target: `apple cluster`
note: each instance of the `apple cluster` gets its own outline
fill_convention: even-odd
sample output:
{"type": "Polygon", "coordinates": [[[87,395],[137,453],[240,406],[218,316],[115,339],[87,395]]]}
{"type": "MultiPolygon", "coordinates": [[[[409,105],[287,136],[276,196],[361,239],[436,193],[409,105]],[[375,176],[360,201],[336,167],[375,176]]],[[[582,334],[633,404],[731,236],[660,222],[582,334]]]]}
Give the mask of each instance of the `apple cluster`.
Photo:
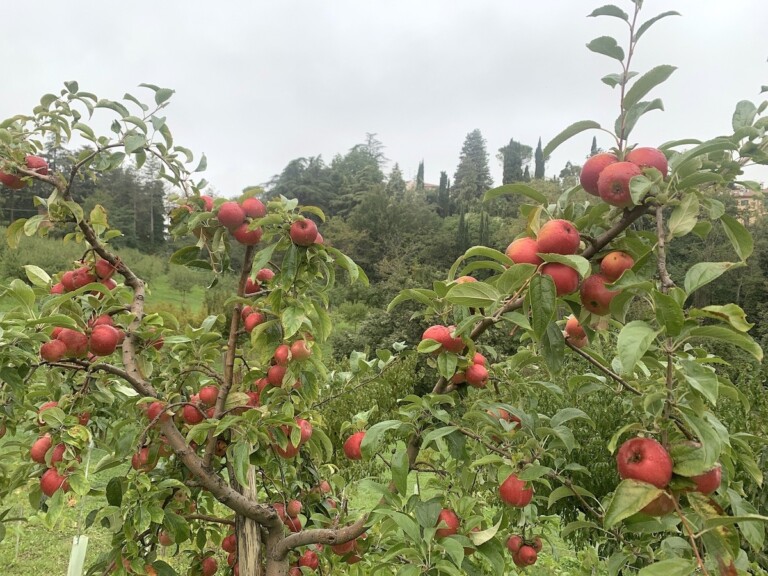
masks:
{"type": "MultiPolygon", "coordinates": [[[[0,183],[9,188],[15,190],[23,189],[29,181],[16,174],[0,171],[0,183]]],[[[41,175],[48,175],[49,169],[47,162],[41,157],[33,155],[27,155],[25,158],[25,165],[28,170],[33,171],[41,175]]]]}
{"type": "Polygon", "coordinates": [[[57,283],[53,284],[50,290],[50,294],[62,294],[72,292],[92,283],[99,282],[112,291],[117,285],[112,278],[117,269],[106,260],[98,258],[92,265],[84,265],[73,270],[69,270],[63,273],[57,283]]]}
{"type": "MultiPolygon", "coordinates": [[[[253,246],[260,242],[263,232],[259,227],[251,229],[251,222],[266,216],[267,210],[263,203],[257,198],[249,197],[239,201],[227,201],[221,204],[216,212],[217,219],[221,225],[228,229],[234,238],[240,243],[247,246],[253,246]]],[[[204,199],[208,211],[209,201],[204,199]]],[[[212,209],[212,199],[209,205],[212,209]]]]}
{"type": "Polygon", "coordinates": [[[65,358],[82,358],[89,354],[94,357],[99,356],[110,356],[122,342],[125,336],[123,330],[115,325],[111,315],[104,314],[96,317],[91,320],[85,332],[74,329],[62,327],[55,327],[51,334],[51,340],[41,345],[40,352],[41,358],[47,362],[58,362],[65,358]]]}
{"type": "MultiPolygon", "coordinates": [[[[673,479],[674,462],[666,448],[653,438],[643,437],[635,437],[624,442],[617,451],[616,459],[619,476],[623,479],[631,479],[647,483],[665,491],[640,510],[649,516],[663,516],[675,510],[677,497],[680,491],[692,490],[707,495],[718,489],[721,483],[722,473],[720,464],[698,475],[684,478],[689,482],[682,490],[670,490],[670,484],[673,479]]],[[[698,444],[692,443],[691,448],[698,448],[698,444]]]]}
{"type": "Polygon", "coordinates": [[[664,153],[655,148],[647,147],[639,147],[628,151],[622,161],[614,153],[600,153],[591,157],[585,162],[580,175],[580,183],[584,190],[591,195],[598,196],[608,204],[622,208],[630,207],[633,203],[630,190],[630,183],[631,179],[642,174],[644,169],[653,168],[659,171],[665,179],[668,172],[668,163],[664,153]]]}
{"type": "Polygon", "coordinates": [[[507,540],[506,544],[508,549],[512,555],[515,565],[519,567],[524,567],[534,565],[538,558],[538,554],[542,548],[542,542],[541,538],[537,536],[527,540],[522,535],[512,534],[507,540]]]}

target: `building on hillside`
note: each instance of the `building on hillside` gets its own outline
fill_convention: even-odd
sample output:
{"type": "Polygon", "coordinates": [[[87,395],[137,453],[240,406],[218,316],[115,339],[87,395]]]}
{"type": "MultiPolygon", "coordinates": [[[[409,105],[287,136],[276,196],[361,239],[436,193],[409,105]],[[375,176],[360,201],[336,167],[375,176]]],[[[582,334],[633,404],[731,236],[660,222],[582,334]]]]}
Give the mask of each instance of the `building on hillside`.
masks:
{"type": "MultiPolygon", "coordinates": [[[[425,182],[423,186],[425,192],[437,191],[439,189],[439,185],[435,184],[427,183],[425,182]]],[[[416,180],[411,180],[406,183],[406,191],[411,192],[415,191],[417,186],[416,180]]]]}
{"type": "Polygon", "coordinates": [[[757,192],[740,186],[731,190],[731,195],[736,202],[738,210],[739,218],[744,225],[748,226],[755,223],[756,220],[766,215],[765,195],[768,191],[768,189],[757,192]]]}

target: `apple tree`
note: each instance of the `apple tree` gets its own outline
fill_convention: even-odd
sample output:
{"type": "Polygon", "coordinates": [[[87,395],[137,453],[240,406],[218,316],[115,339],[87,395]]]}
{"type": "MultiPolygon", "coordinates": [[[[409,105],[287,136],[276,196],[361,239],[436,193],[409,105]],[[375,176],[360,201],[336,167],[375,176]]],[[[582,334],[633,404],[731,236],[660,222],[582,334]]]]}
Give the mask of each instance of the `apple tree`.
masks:
{"type": "Polygon", "coordinates": [[[734,183],[757,188],[739,177],[746,162],[768,163],[765,104],[739,103],[733,116],[733,134],[702,142],[688,139],[638,145],[629,139],[640,116],[663,107],[660,99],[645,99],[675,71],[665,64],[638,75],[631,67],[639,38],[673,11],[642,19],[640,0],[633,1],[631,13],[607,4],[590,15],[615,18],[630,34],[626,50],[610,35],[594,39],[587,48],[618,63],[618,71],[601,79],[619,94],[618,118],[610,129],[590,120],[576,123],[554,138],[543,151],[545,157],[569,137],[591,128],[611,133],[616,147],[585,162],[579,184],[552,204],[526,184],[510,184],[487,192],[486,201],[507,194],[523,195],[527,227],[503,250],[473,246],[456,262],[445,279],[428,288],[403,291],[390,306],[416,300],[431,325],[413,347],[435,371],[433,390],[401,398],[396,417],[376,422],[374,410],[351,416],[343,438],[330,438],[323,430],[322,400],[343,385],[356,392],[398,360],[390,351],[352,355],[349,372],[330,371],[322,349],[332,330],[328,294],[339,278],[365,283],[365,273],[317,230],[323,212],[282,197],[263,203],[257,187],[232,200],[210,198],[199,175],[207,162],[176,142],[163,114],[174,92],[148,84],[149,103],[128,93],[121,101],[101,99],[68,81],[59,94],[45,94],[31,113],[0,122],[0,183],[13,189],[37,179],[51,192],[38,198],[41,214],[12,224],[6,236],[13,247],[22,235],[42,234],[83,245],[82,257],[65,271],[26,267],[29,282],[12,281],[3,294],[13,307],[0,321],[4,425],[13,436],[23,462],[3,479],[2,496],[21,486],[32,486],[31,498],[53,522],[71,494],[103,497],[87,520],[107,527],[114,534],[110,553],[90,567],[93,574],[175,574],[174,568],[158,558],[158,546],[176,546],[191,558],[190,574],[285,575],[346,572],[352,574],[500,574],[531,565],[552,552],[541,517],[557,502],[570,501],[581,517],[560,528],[563,536],[581,531],[594,542],[610,574],[745,574],[753,554],[764,546],[764,519],[745,498],[744,483],[763,483],[752,447],[763,440],[727,428],[718,414],[718,400],[745,398],[717,367],[724,362],[708,344],[735,346],[762,360],[743,311],[731,302],[695,308],[690,295],[748,259],[754,244],[743,224],[727,215],[715,192],[734,183]],[[80,178],[113,170],[131,161],[140,167],[150,156],[159,162],[162,177],[175,192],[169,216],[170,233],[190,241],[170,258],[173,263],[210,270],[212,281],[232,267],[239,271],[237,287],[221,313],[191,326],[166,313],[147,314],[143,305],[151,286],[111,246],[118,235],[102,206],[86,212],[73,195],[80,178]],[[571,405],[548,415],[539,409],[540,396],[563,394],[563,386],[582,395],[622,397],[627,421],[606,440],[606,450],[615,453],[619,480],[612,494],[599,498],[580,485],[590,470],[573,462],[575,426],[595,425],[588,413],[571,405]],[[690,234],[702,236],[721,226],[734,248],[731,262],[697,262],[678,278],[668,272],[668,245],[690,234]],[[384,472],[363,482],[378,495],[377,506],[356,516],[345,499],[350,484],[338,463],[341,454],[352,460],[381,459],[384,472]],[[58,143],[88,141],[68,173],[56,173],[37,154],[50,136],[58,143]],[[103,489],[90,486],[89,468],[122,468],[103,489]],[[491,332],[507,339],[516,351],[505,355],[483,341],[491,332]],[[93,126],[106,115],[111,123],[108,135],[98,135],[93,126]],[[228,566],[217,566],[214,550],[228,553],[228,566]],[[560,376],[566,363],[580,372],[564,381],[560,376]],[[99,462],[89,462],[94,446],[107,453],[99,462]]]}

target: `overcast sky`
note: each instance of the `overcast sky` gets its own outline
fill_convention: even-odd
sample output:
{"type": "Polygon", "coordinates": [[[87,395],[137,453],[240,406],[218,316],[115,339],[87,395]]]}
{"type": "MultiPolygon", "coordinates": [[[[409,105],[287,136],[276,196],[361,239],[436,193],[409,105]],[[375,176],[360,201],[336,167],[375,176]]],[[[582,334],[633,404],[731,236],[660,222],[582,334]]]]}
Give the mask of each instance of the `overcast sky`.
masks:
{"type": "MultiPolygon", "coordinates": [[[[144,81],[177,90],[166,115],[178,143],[208,156],[207,177],[221,196],[235,196],[246,186],[266,182],[295,157],[321,155],[327,161],[365,139],[365,132],[376,133],[391,163],[398,161],[407,179],[414,177],[419,161],[424,159],[427,182],[437,182],[442,169],[452,178],[466,134],[478,127],[486,139],[495,183],[500,185],[501,169],[495,152],[512,138],[535,147],[540,136],[544,143],[575,120],[592,119],[611,127],[618,110],[618,94],[600,82],[602,75],[618,71],[616,62],[586,50],[585,43],[606,33],[625,41],[627,27],[617,19],[585,17],[602,2],[579,0],[257,0],[246,1],[134,0],[130,2],[37,0],[33,11],[25,1],[3,2],[1,118],[30,111],[45,92],[57,92],[65,80],[78,80],[82,89],[116,100],[144,81]]],[[[760,86],[768,83],[768,0],[645,0],[644,19],[666,10],[677,10],[683,15],[659,21],[642,39],[632,68],[641,72],[661,63],[679,67],[669,80],[650,95],[663,98],[667,112],[652,112],[640,120],[631,140],[648,146],[683,137],[707,138],[728,132],[735,103],[743,99],[761,102],[760,86]]],[[[567,160],[580,164],[588,152],[593,133],[584,133],[556,151],[546,168],[547,176],[557,175],[567,160]]],[[[768,184],[768,172],[762,170],[749,175],[768,184]]],[[[598,135],[598,145],[607,148],[612,142],[598,135]]],[[[615,2],[629,12],[631,2],[619,0],[615,2]]]]}

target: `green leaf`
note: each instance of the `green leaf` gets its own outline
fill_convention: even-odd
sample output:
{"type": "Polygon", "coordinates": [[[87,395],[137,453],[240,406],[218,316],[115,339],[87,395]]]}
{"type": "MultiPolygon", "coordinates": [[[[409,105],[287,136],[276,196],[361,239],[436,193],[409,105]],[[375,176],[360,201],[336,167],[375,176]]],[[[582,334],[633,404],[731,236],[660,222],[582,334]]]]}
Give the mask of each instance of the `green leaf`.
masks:
{"type": "Polygon", "coordinates": [[[594,121],[587,120],[577,122],[569,126],[548,142],[543,150],[544,158],[549,157],[554,150],[561,144],[577,134],[590,129],[599,129],[601,128],[600,124],[594,121]]]}
{"type": "Polygon", "coordinates": [[[720,219],[724,230],[731,242],[737,254],[742,261],[746,260],[752,253],[754,248],[754,241],[750,232],[735,218],[724,214],[720,219]]]}
{"type": "Polygon", "coordinates": [[[594,52],[608,56],[621,62],[624,58],[624,52],[615,39],[608,36],[602,36],[597,38],[596,38],[586,45],[588,49],[594,52]]]}
{"type": "Polygon", "coordinates": [[[432,499],[425,502],[421,502],[416,506],[414,511],[417,522],[424,528],[431,528],[436,526],[438,522],[438,518],[442,507],[439,501],[432,499]]]}
{"type": "Polygon", "coordinates": [[[689,318],[707,318],[716,319],[727,323],[733,328],[741,332],[747,332],[755,325],[746,321],[746,314],[742,308],[735,304],[730,303],[722,306],[716,305],[707,306],[702,309],[693,308],[689,312],[689,318]]]}
{"type": "Polygon", "coordinates": [[[638,512],[648,504],[657,498],[664,491],[651,484],[630,479],[625,479],[620,482],[615,491],[605,515],[605,527],[609,528],[615,525],[622,520],[638,512]]]}
{"type": "Polygon", "coordinates": [[[507,195],[521,194],[530,198],[542,205],[547,205],[547,198],[542,194],[536,190],[524,184],[514,183],[512,184],[508,184],[488,190],[483,197],[483,202],[487,202],[502,196],[507,195]]]}
{"type": "Polygon", "coordinates": [[[693,337],[709,338],[725,342],[738,347],[752,354],[758,361],[762,361],[763,357],[763,352],[760,346],[749,335],[738,332],[728,327],[722,326],[701,326],[690,330],[689,335],[693,337]]]}
{"type": "Polygon", "coordinates": [[[20,240],[23,235],[26,224],[26,219],[22,218],[13,221],[6,230],[6,239],[10,248],[17,249],[19,245],[20,240]]]}
{"type": "Polygon", "coordinates": [[[540,341],[542,353],[549,369],[553,373],[558,373],[563,366],[564,358],[565,340],[561,328],[553,321],[548,326],[540,341]]]}
{"type": "Polygon", "coordinates": [[[619,334],[617,345],[618,352],[623,374],[630,374],[634,369],[637,363],[649,348],[653,342],[658,333],[649,325],[643,321],[637,320],[626,324],[619,334]]]}
{"type": "Polygon", "coordinates": [[[404,424],[398,420],[387,420],[377,423],[366,430],[365,435],[361,444],[361,450],[366,459],[370,459],[376,454],[383,439],[384,433],[389,430],[398,429],[404,424]]]}
{"type": "Polygon", "coordinates": [[[532,324],[535,337],[540,340],[546,332],[553,319],[556,306],[556,291],[554,283],[550,276],[538,274],[532,278],[530,284],[528,292],[529,301],[532,317],[532,324]]]}
{"type": "Polygon", "coordinates": [[[535,274],[538,266],[531,264],[516,264],[509,267],[496,281],[495,285],[501,294],[506,295],[512,294],[520,288],[535,274]]]}
{"type": "Polygon", "coordinates": [[[421,448],[423,450],[427,448],[430,444],[438,439],[448,435],[460,429],[456,426],[445,426],[429,431],[423,438],[421,448]]]}
{"type": "Polygon", "coordinates": [[[28,278],[33,285],[40,287],[47,287],[50,285],[51,279],[47,272],[35,265],[24,265],[23,267],[28,278]]]}
{"type": "Polygon", "coordinates": [[[660,14],[648,20],[642,24],[640,26],[635,34],[635,40],[639,39],[653,24],[662,19],[666,17],[676,15],[681,15],[675,11],[668,11],[660,14]]]}
{"type": "Polygon", "coordinates": [[[197,259],[200,255],[200,248],[196,246],[188,246],[175,251],[169,260],[171,264],[185,265],[191,261],[197,259]]]}
{"type": "Polygon", "coordinates": [[[643,200],[653,186],[653,181],[644,175],[638,175],[630,179],[630,193],[633,205],[637,205],[641,204],[643,200]]]}
{"type": "Polygon", "coordinates": [[[691,559],[677,558],[670,558],[672,559],[663,560],[647,566],[639,571],[637,576],[689,576],[697,571],[697,562],[691,559]]]}
{"type": "Polygon", "coordinates": [[[285,338],[289,338],[298,332],[305,323],[309,321],[305,311],[301,308],[291,306],[284,309],[281,315],[281,322],[283,326],[285,338]]]}
{"type": "Polygon", "coordinates": [[[705,399],[714,406],[717,404],[719,389],[719,382],[716,374],[709,368],[691,360],[680,360],[680,364],[686,381],[691,387],[703,395],[705,399]]]}
{"type": "Polygon", "coordinates": [[[694,194],[686,194],[679,205],[675,207],[670,216],[667,224],[669,232],[669,238],[681,237],[686,235],[692,231],[698,221],[699,209],[700,208],[698,197],[694,194]]]}
{"type": "MultiPolygon", "coordinates": [[[[232,463],[237,481],[244,486],[248,486],[248,469],[250,465],[250,457],[251,447],[245,442],[237,442],[232,449],[232,463]]],[[[298,434],[302,434],[300,430],[298,434]]]]}
{"type": "MultiPolygon", "coordinates": [[[[456,354],[448,352],[441,352],[437,359],[438,371],[443,378],[450,379],[455,374],[457,366],[457,358],[456,354]]],[[[418,351],[422,352],[421,347],[418,351]]]]}
{"type": "Polygon", "coordinates": [[[690,188],[696,188],[702,185],[712,183],[721,183],[724,181],[722,176],[714,172],[695,172],[683,178],[682,178],[678,184],[678,190],[684,190],[690,188]]]}
{"type": "MultiPolygon", "coordinates": [[[[551,492],[548,498],[548,509],[550,507],[560,500],[569,497],[574,497],[578,495],[585,497],[594,499],[595,497],[591,492],[577,485],[573,485],[571,486],[560,486],[551,492]]],[[[590,526],[594,523],[588,522],[590,526]]],[[[564,537],[564,534],[560,535],[564,537]]]]}
{"type": "Polygon", "coordinates": [[[107,503],[112,506],[119,507],[121,506],[123,493],[122,482],[122,477],[117,476],[110,479],[106,487],[106,495],[107,503]]]}
{"type": "Polygon", "coordinates": [[[147,142],[145,136],[141,135],[130,135],[126,137],[124,142],[125,146],[125,150],[126,154],[131,154],[135,152],[145,146],[147,142]]]}
{"type": "Polygon", "coordinates": [[[674,337],[679,335],[683,327],[685,320],[684,312],[682,307],[674,297],[655,290],[652,293],[653,296],[655,312],[658,325],[665,330],[667,335],[674,337]]]}
{"type": "Polygon", "coordinates": [[[585,277],[591,272],[591,264],[587,259],[579,255],[565,255],[550,253],[540,253],[539,256],[546,262],[555,262],[563,264],[576,270],[581,277],[585,277]]]}
{"type": "Polygon", "coordinates": [[[743,100],[737,103],[732,119],[732,125],[734,132],[742,128],[752,126],[755,120],[757,113],[757,108],[751,101],[743,100]]]}
{"type": "Polygon", "coordinates": [[[639,118],[646,113],[655,110],[664,110],[663,102],[659,98],[649,101],[644,101],[638,102],[627,108],[624,118],[623,128],[621,124],[622,117],[617,118],[615,125],[616,134],[623,135],[626,139],[632,131],[639,118]]]}
{"type": "Polygon", "coordinates": [[[628,22],[628,16],[622,9],[617,6],[613,5],[605,5],[601,7],[594,10],[588,17],[594,17],[603,15],[616,17],[628,22]]]}
{"type": "Polygon", "coordinates": [[[702,262],[694,265],[687,271],[684,282],[684,289],[689,296],[696,290],[716,279],[729,270],[733,268],[741,267],[745,264],[726,262],[702,262]]]}
{"type": "Polygon", "coordinates": [[[120,103],[109,100],[102,99],[98,101],[95,105],[96,108],[107,108],[112,110],[118,113],[122,117],[126,117],[131,115],[127,108],[120,103]]]}
{"type": "Polygon", "coordinates": [[[551,417],[550,424],[552,427],[556,427],[574,419],[582,419],[587,421],[592,427],[594,424],[590,417],[583,411],[577,408],[570,407],[572,408],[563,408],[551,417]]]}
{"type": "Polygon", "coordinates": [[[470,283],[457,284],[451,287],[446,295],[445,299],[449,302],[455,305],[483,308],[491,306],[500,300],[501,296],[497,290],[492,286],[483,282],[468,282],[470,283]]]}
{"type": "Polygon", "coordinates": [[[627,110],[633,105],[637,103],[645,96],[656,86],[667,80],[672,73],[676,70],[676,67],[669,65],[660,65],[653,68],[638,78],[626,93],[624,99],[624,106],[627,110]]]}
{"type": "Polygon", "coordinates": [[[391,459],[390,465],[393,483],[400,494],[404,496],[407,494],[407,482],[409,470],[409,465],[407,452],[403,447],[395,452],[391,459]]]}
{"type": "Polygon", "coordinates": [[[165,88],[160,88],[155,91],[155,101],[157,105],[160,105],[167,101],[175,92],[174,90],[165,88]]]}
{"type": "Polygon", "coordinates": [[[207,166],[207,158],[204,153],[202,155],[198,165],[194,170],[194,172],[201,172],[206,170],[207,166]]]}
{"type": "Polygon", "coordinates": [[[703,155],[715,152],[721,152],[727,150],[735,150],[738,146],[728,139],[721,137],[702,143],[687,151],[675,156],[670,159],[670,174],[675,175],[691,161],[703,155]]]}

